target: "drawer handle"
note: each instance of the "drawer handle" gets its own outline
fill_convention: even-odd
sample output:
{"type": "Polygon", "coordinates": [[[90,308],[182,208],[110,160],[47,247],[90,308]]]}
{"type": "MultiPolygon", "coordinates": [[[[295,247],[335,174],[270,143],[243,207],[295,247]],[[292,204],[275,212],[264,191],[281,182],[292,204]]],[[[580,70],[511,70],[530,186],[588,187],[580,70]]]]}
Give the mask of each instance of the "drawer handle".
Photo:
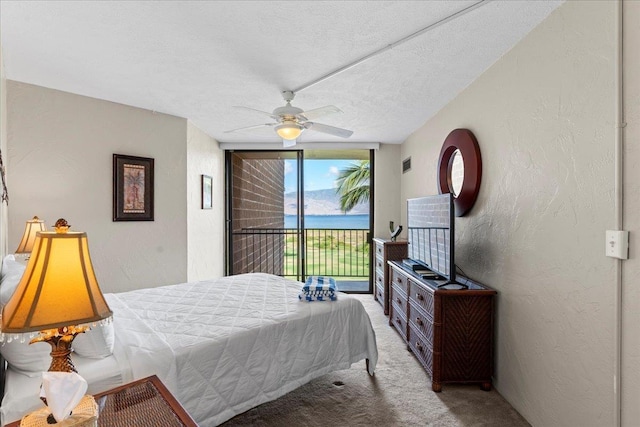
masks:
{"type": "Polygon", "coordinates": [[[396,280],[398,283],[402,283],[402,279],[401,278],[397,278],[396,280]]]}
{"type": "Polygon", "coordinates": [[[424,350],[420,343],[418,342],[416,342],[416,346],[418,350],[422,353],[424,352],[424,350]]]}
{"type": "Polygon", "coordinates": [[[423,301],[424,300],[424,296],[421,294],[417,294],[417,298],[419,301],[423,301]]]}
{"type": "Polygon", "coordinates": [[[378,267],[381,267],[382,265],[379,261],[377,264],[378,267]]]}
{"type": "Polygon", "coordinates": [[[402,304],[402,300],[398,297],[397,296],[396,301],[397,303],[402,304]]]}
{"type": "Polygon", "coordinates": [[[396,323],[399,325],[401,325],[401,321],[399,317],[396,317],[396,323]]]}
{"type": "Polygon", "coordinates": [[[424,324],[422,320],[418,317],[416,317],[416,322],[419,326],[423,326],[424,324]]]}

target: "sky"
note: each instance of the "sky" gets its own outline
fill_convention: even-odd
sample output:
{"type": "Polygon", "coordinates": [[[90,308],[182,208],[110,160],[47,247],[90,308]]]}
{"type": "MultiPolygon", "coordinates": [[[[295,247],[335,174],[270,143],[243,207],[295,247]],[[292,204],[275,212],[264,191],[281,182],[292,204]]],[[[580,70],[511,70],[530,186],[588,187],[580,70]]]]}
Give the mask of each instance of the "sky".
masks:
{"type": "MultiPolygon", "coordinates": [[[[340,171],[354,162],[354,160],[322,160],[306,159],[304,165],[304,173],[305,171],[304,181],[305,191],[311,191],[323,189],[330,189],[335,188],[335,181],[338,176],[340,171]]],[[[285,194],[296,190],[297,168],[297,160],[285,160],[285,194]]]]}

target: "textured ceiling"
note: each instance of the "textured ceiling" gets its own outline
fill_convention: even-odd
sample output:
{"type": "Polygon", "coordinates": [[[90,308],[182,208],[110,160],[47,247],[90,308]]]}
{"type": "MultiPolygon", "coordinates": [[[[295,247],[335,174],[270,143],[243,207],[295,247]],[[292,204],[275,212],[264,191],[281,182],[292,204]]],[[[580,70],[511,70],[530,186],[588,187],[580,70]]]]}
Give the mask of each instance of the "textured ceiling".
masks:
{"type": "MultiPolygon", "coordinates": [[[[2,47],[6,78],[188,118],[197,126],[220,142],[278,142],[273,130],[227,133],[223,131],[271,121],[267,116],[233,106],[245,106],[269,112],[284,104],[280,91],[299,88],[477,2],[473,1],[166,1],[29,1],[0,1],[2,47]]],[[[401,143],[560,5],[563,0],[497,1],[489,2],[350,69],[297,93],[292,105],[308,110],[331,104],[344,112],[321,118],[318,122],[355,131],[347,141],[401,143]]],[[[306,130],[299,142],[344,141],[337,137],[306,130]]]]}

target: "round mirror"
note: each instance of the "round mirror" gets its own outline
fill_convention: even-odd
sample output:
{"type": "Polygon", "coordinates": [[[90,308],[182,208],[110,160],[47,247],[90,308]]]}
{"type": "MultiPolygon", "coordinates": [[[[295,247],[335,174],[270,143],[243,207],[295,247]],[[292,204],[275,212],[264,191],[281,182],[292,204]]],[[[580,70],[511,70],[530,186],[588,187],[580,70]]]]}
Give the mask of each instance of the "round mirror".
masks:
{"type": "Polygon", "coordinates": [[[478,195],[482,174],[482,165],[479,147],[474,135],[469,129],[454,129],[447,137],[441,149],[438,166],[438,184],[440,193],[452,193],[454,197],[454,203],[456,216],[462,216],[471,209],[478,195]]]}
{"type": "Polygon", "coordinates": [[[456,149],[453,153],[450,160],[449,165],[449,170],[448,174],[450,178],[449,187],[451,193],[457,198],[460,194],[464,178],[464,162],[463,157],[459,149],[456,149]]]}

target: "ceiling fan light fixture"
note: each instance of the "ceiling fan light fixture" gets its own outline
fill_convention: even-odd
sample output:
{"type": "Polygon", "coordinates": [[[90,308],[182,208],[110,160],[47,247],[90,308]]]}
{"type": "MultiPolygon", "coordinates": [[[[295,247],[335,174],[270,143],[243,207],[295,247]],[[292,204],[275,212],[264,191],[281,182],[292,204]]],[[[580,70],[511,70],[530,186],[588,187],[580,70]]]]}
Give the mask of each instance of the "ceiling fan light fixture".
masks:
{"type": "Polygon", "coordinates": [[[284,121],[283,123],[276,126],[275,129],[277,133],[282,139],[289,140],[296,140],[300,135],[304,129],[303,126],[293,121],[284,121]]]}

